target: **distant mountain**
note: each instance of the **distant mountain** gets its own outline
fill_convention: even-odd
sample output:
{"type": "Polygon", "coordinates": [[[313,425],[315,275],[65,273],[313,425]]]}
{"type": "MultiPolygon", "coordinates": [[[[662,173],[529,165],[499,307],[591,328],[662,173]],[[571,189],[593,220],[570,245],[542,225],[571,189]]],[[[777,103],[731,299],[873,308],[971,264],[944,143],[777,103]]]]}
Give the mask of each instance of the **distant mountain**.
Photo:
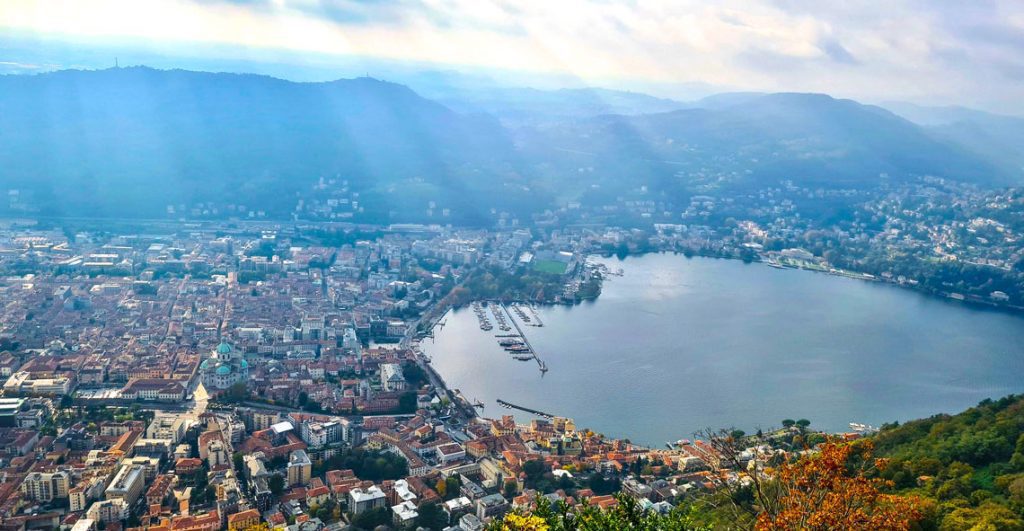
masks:
{"type": "Polygon", "coordinates": [[[437,221],[455,223],[491,223],[501,211],[523,218],[573,199],[600,206],[637,195],[678,206],[699,193],[746,193],[785,180],[819,188],[869,188],[885,181],[932,175],[998,186],[1018,176],[998,155],[954,136],[962,121],[950,131],[923,128],[883,109],[817,94],[723,94],[688,104],[634,93],[597,89],[538,90],[500,88],[464,90],[476,99],[445,100],[457,110],[422,96],[402,85],[366,78],[302,84],[263,76],[125,68],[96,71],[66,71],[30,76],[0,76],[0,193],[15,189],[43,214],[62,216],[166,217],[169,206],[210,209],[240,204],[279,219],[290,217],[300,202],[322,199],[332,194],[319,180],[347,186],[348,198],[358,202],[362,222],[437,221]]]}
{"type": "Polygon", "coordinates": [[[471,113],[486,113],[496,117],[511,126],[562,121],[608,114],[636,115],[671,111],[688,107],[686,103],[664,98],[659,98],[642,93],[596,88],[576,88],[551,90],[499,87],[476,88],[446,87],[436,86],[424,91],[425,95],[457,111],[471,113]]]}
{"type": "Polygon", "coordinates": [[[938,107],[929,107],[900,102],[883,103],[883,106],[897,114],[924,127],[937,137],[956,144],[987,158],[1012,175],[1024,178],[1024,117],[1000,115],[958,106],[938,107]]]}
{"type": "Polygon", "coordinates": [[[690,107],[718,110],[749,102],[766,95],[766,93],[754,92],[726,92],[705,97],[692,103],[690,107]]]}
{"type": "Polygon", "coordinates": [[[549,89],[529,87],[514,87],[502,86],[491,80],[461,76],[450,73],[435,73],[431,76],[422,75],[411,80],[412,86],[422,95],[464,113],[473,114],[486,114],[498,118],[505,124],[512,127],[552,123],[604,115],[640,115],[654,113],[662,113],[689,106],[683,102],[636,92],[590,87],[549,89]]]}
{"type": "Polygon", "coordinates": [[[97,71],[66,71],[33,76],[0,76],[0,164],[3,188],[31,190],[45,213],[105,216],[164,216],[166,206],[204,201],[241,204],[285,217],[295,206],[295,196],[323,177],[348,180],[366,208],[386,219],[401,220],[406,210],[425,211],[429,200],[467,219],[479,218],[481,208],[516,206],[514,193],[484,202],[479,200],[501,176],[515,172],[515,154],[503,129],[493,118],[461,115],[402,86],[367,78],[321,83],[295,83],[262,76],[128,68],[97,71]]]}
{"type": "Polygon", "coordinates": [[[517,132],[517,139],[531,159],[543,160],[566,175],[580,174],[597,181],[607,197],[618,196],[641,185],[672,197],[689,190],[744,190],[785,179],[810,186],[827,188],[844,187],[864,188],[877,185],[883,178],[902,179],[918,175],[932,175],[988,184],[1005,182],[1006,174],[982,157],[953,144],[933,137],[920,127],[881,108],[832,98],[824,94],[779,94],[735,96],[732,105],[720,98],[711,108],[694,108],[664,113],[635,116],[603,116],[588,120],[517,132]]]}

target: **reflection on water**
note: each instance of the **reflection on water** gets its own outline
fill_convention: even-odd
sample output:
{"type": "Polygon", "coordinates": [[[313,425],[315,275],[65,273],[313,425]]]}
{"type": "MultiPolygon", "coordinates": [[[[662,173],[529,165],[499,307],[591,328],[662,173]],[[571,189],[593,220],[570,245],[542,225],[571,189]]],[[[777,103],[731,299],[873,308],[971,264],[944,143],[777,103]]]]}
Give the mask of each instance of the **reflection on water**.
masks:
{"type": "Polygon", "coordinates": [[[542,377],[535,363],[516,361],[499,347],[493,333],[482,332],[469,309],[450,313],[445,327],[423,346],[449,385],[486,404],[485,417],[508,413],[494,404],[497,398],[547,412],[573,417],[581,426],[651,444],[688,437],[701,428],[734,426],[749,431],[778,424],[782,418],[808,418],[819,428],[841,432],[851,421],[875,424],[961,410],[983,399],[1024,391],[1024,318],[990,311],[981,311],[889,286],[801,271],[779,270],[756,264],[668,255],[649,255],[607,262],[626,273],[608,281],[597,303],[538,310],[545,326],[522,328],[551,371],[542,377]]]}

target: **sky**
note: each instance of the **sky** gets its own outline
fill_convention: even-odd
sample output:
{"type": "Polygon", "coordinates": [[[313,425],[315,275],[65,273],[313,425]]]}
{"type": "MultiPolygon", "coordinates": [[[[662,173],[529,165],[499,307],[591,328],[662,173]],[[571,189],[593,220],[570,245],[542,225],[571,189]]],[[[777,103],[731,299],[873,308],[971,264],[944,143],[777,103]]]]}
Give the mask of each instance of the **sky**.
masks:
{"type": "Polygon", "coordinates": [[[927,104],[961,104],[1003,113],[1024,114],[1024,0],[886,0],[882,1],[752,0],[742,2],[682,0],[649,1],[571,0],[1,0],[0,5],[0,72],[26,73],[73,67],[111,67],[116,56],[123,65],[143,63],[163,67],[260,71],[297,79],[361,74],[361,69],[397,74],[400,70],[452,70],[529,86],[583,84],[633,89],[682,98],[695,91],[743,90],[821,92],[868,101],[904,100],[927,104]]]}

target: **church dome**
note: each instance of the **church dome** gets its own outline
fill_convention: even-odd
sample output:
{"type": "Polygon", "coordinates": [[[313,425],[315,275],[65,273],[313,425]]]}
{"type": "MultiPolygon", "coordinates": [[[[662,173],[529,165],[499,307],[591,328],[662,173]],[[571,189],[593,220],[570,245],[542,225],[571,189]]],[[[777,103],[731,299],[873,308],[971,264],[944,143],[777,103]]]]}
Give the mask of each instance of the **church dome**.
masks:
{"type": "Polygon", "coordinates": [[[222,355],[230,354],[232,351],[232,347],[226,342],[221,342],[216,349],[217,354],[222,355]]]}
{"type": "Polygon", "coordinates": [[[231,370],[230,366],[225,365],[221,365],[215,371],[218,376],[221,376],[230,374],[231,370]]]}

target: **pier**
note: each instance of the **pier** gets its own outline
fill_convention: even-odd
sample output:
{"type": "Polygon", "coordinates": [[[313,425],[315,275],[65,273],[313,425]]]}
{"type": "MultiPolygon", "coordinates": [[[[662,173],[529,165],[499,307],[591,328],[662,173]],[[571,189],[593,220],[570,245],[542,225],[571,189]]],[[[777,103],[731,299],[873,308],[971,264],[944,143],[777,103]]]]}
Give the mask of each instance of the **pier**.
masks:
{"type": "Polygon", "coordinates": [[[553,419],[555,415],[553,415],[536,410],[513,404],[505,401],[501,399],[496,399],[497,403],[502,407],[509,409],[513,409],[521,411],[540,417],[548,419],[553,419]]]}
{"type": "Polygon", "coordinates": [[[529,351],[535,361],[536,361],[543,376],[548,370],[546,363],[539,357],[536,351],[532,346],[516,320],[508,311],[504,303],[500,303],[500,308],[508,314],[509,319],[526,346],[529,348],[529,351]]]}

